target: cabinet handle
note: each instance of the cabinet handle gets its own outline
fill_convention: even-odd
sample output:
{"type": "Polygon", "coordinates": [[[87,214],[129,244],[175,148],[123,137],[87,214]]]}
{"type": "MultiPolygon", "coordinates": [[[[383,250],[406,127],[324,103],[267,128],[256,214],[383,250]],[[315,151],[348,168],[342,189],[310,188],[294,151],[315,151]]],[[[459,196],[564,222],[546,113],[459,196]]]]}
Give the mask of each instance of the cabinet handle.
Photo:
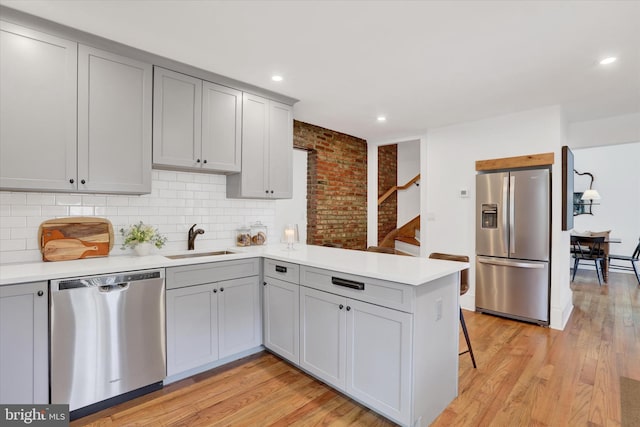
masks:
{"type": "Polygon", "coordinates": [[[75,181],[73,178],[69,180],[69,181],[72,185],[75,181]]]}
{"type": "Polygon", "coordinates": [[[351,309],[350,305],[349,307],[348,305],[346,308],[347,311],[350,311],[351,309]]]}
{"type": "Polygon", "coordinates": [[[85,184],[86,183],[85,179],[82,179],[81,182],[81,184],[85,184]]]}
{"type": "Polygon", "coordinates": [[[340,304],[339,307],[340,310],[344,308],[344,305],[342,304],[340,304]]]}
{"type": "Polygon", "coordinates": [[[220,292],[223,292],[224,290],[224,289],[222,286],[220,289],[220,292]]]}
{"type": "Polygon", "coordinates": [[[274,190],[271,190],[270,193],[273,194],[274,192],[274,190]]]}
{"type": "Polygon", "coordinates": [[[269,190],[265,190],[265,193],[268,194],[269,192],[269,190]]]}
{"type": "Polygon", "coordinates": [[[199,158],[195,161],[198,163],[202,162],[201,161],[199,158]]]}
{"type": "Polygon", "coordinates": [[[37,293],[38,296],[43,296],[44,294],[45,293],[41,290],[40,289],[37,293]]]}
{"type": "Polygon", "coordinates": [[[204,161],[203,159],[203,163],[206,164],[207,162],[206,158],[204,161]]]}
{"type": "Polygon", "coordinates": [[[266,280],[264,283],[263,281],[263,286],[266,286],[267,284],[266,280]]]}
{"type": "Polygon", "coordinates": [[[287,267],[277,265],[276,264],[275,269],[276,272],[285,273],[287,272],[287,267]]]}
{"type": "Polygon", "coordinates": [[[339,286],[350,288],[358,290],[363,290],[365,289],[365,285],[364,283],[336,277],[332,277],[331,282],[332,280],[332,284],[339,286]]]}
{"type": "Polygon", "coordinates": [[[217,289],[214,288],[213,291],[213,293],[217,293],[217,289]]]}

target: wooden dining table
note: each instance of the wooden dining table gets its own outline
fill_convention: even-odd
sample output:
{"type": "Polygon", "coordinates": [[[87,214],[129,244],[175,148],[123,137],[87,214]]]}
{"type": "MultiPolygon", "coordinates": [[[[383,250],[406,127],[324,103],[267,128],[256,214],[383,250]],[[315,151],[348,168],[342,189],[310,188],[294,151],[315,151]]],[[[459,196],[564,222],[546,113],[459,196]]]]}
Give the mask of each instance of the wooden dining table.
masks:
{"type": "MultiPolygon", "coordinates": [[[[610,244],[622,243],[622,239],[613,237],[605,237],[604,243],[602,248],[604,255],[604,259],[602,263],[602,270],[604,282],[607,284],[609,275],[609,262],[610,244]]],[[[572,236],[578,237],[595,237],[594,235],[586,234],[572,234],[572,236]]]]}

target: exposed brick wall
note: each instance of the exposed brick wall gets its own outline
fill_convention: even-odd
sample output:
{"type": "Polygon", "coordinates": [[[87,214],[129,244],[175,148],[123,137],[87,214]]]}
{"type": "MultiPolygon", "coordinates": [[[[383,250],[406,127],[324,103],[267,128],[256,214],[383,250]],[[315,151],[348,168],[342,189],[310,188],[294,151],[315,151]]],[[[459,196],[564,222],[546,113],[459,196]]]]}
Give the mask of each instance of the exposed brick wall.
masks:
{"type": "MultiPolygon", "coordinates": [[[[378,149],[378,198],[382,196],[385,192],[397,184],[397,144],[381,146],[378,149]]],[[[378,243],[379,245],[387,234],[396,229],[397,225],[397,192],[395,192],[385,200],[382,204],[378,206],[378,243]]]]}
{"type": "Polygon", "coordinates": [[[308,150],[307,243],[317,245],[331,244],[349,249],[366,249],[367,237],[367,145],[365,140],[302,122],[294,120],[293,145],[297,148],[308,150]]]}

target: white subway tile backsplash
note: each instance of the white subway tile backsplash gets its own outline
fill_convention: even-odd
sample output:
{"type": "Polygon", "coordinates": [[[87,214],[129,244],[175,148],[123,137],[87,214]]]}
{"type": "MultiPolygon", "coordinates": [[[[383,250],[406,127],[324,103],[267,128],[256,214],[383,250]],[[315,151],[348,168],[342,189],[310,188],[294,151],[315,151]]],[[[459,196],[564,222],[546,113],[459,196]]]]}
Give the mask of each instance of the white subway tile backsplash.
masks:
{"type": "Polygon", "coordinates": [[[33,193],[26,193],[26,205],[55,205],[55,194],[33,193]]]}
{"type": "Polygon", "coordinates": [[[2,246],[0,247],[0,251],[2,252],[13,251],[18,251],[25,250],[26,248],[26,239],[9,239],[2,242],[2,246]]]}
{"type": "Polygon", "coordinates": [[[92,206],[70,206],[69,209],[69,215],[72,216],[94,216],[94,207],[92,206]]]}
{"type": "Polygon", "coordinates": [[[105,196],[83,195],[82,198],[82,204],[85,206],[103,207],[107,205],[107,197],[105,196]]]}
{"type": "Polygon", "coordinates": [[[26,197],[27,193],[5,192],[0,192],[0,204],[5,205],[26,205],[26,197]]]}
{"type": "Polygon", "coordinates": [[[129,201],[130,197],[122,196],[118,196],[112,195],[107,197],[107,206],[114,206],[118,207],[129,206],[129,201]]]}
{"type": "Polygon", "coordinates": [[[50,206],[46,205],[42,207],[41,215],[44,217],[51,218],[58,217],[69,216],[70,206],[50,206]]]}
{"type": "Polygon", "coordinates": [[[28,217],[41,216],[41,207],[39,206],[14,205],[13,205],[12,204],[11,211],[11,216],[18,217],[28,217]]]}
{"type": "MultiPolygon", "coordinates": [[[[27,221],[26,217],[15,217],[9,216],[7,217],[3,217],[1,222],[0,220],[0,228],[4,228],[23,227],[27,226],[27,221]]],[[[0,247],[0,250],[2,250],[2,247],[0,247]]]]}
{"type": "Polygon", "coordinates": [[[37,231],[40,224],[47,219],[69,216],[99,216],[109,219],[113,225],[115,236],[115,244],[111,256],[130,254],[130,250],[120,251],[122,239],[119,229],[141,221],[156,227],[169,238],[162,252],[185,250],[187,245],[187,231],[194,223],[206,233],[197,238],[196,249],[213,249],[233,246],[235,242],[235,229],[241,225],[249,225],[259,220],[268,227],[269,239],[274,241],[273,230],[275,211],[275,201],[226,199],[226,176],[222,175],[154,170],[151,194],[141,196],[59,193],[0,192],[0,263],[30,262],[42,260],[37,239],[37,231]]]}
{"type": "Polygon", "coordinates": [[[55,194],[56,205],[73,206],[82,206],[82,196],[74,194],[55,194]]]}

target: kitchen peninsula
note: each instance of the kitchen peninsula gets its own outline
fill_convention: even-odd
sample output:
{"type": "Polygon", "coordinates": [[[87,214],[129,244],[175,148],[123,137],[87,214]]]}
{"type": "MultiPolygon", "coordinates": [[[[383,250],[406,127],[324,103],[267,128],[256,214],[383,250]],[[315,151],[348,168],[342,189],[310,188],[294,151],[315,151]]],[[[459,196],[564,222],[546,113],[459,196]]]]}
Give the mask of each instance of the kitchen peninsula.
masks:
{"type": "Polygon", "coordinates": [[[231,254],[170,259],[158,254],[144,257],[118,256],[73,261],[0,266],[0,289],[61,278],[155,268],[166,268],[168,291],[171,278],[208,266],[215,267],[253,259],[261,259],[262,345],[326,383],[401,425],[410,426],[425,426],[434,420],[458,394],[458,322],[459,272],[469,264],[316,246],[299,245],[293,250],[286,250],[282,244],[262,247],[230,248],[231,254]]]}

